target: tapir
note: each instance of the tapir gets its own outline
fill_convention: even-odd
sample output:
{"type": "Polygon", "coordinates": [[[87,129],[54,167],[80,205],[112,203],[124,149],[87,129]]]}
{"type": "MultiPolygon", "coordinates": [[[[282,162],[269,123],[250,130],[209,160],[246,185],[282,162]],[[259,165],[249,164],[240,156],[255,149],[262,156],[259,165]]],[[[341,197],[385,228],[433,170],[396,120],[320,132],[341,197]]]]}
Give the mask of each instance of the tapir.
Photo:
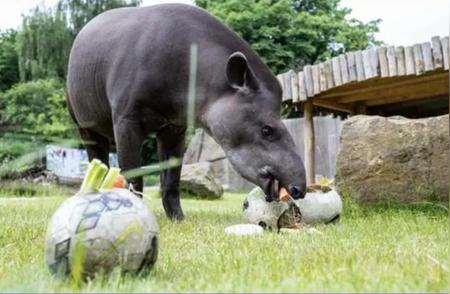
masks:
{"type": "MultiPolygon", "coordinates": [[[[161,161],[183,157],[187,124],[188,93],[190,73],[191,50],[193,43],[198,48],[195,85],[195,124],[211,135],[222,148],[235,170],[246,179],[261,187],[268,196],[268,200],[276,200],[281,188],[286,188],[294,199],[304,198],[306,190],[305,171],[301,157],[296,153],[294,142],[281,120],[280,114],[282,89],[273,73],[243,39],[216,18],[204,10],[191,5],[175,4],[161,4],[147,7],[113,9],[100,14],[87,23],[74,40],[68,64],[67,91],[69,112],[77,125],[90,160],[98,158],[107,164],[110,144],[115,144],[120,168],[125,171],[140,167],[142,163],[141,153],[145,137],[150,133],[156,134],[159,157],[161,161]]],[[[167,217],[178,221],[184,217],[180,202],[180,165],[162,171],[160,175],[162,201],[167,217]]],[[[129,181],[137,191],[143,191],[142,177],[136,177],[129,181]]]]}

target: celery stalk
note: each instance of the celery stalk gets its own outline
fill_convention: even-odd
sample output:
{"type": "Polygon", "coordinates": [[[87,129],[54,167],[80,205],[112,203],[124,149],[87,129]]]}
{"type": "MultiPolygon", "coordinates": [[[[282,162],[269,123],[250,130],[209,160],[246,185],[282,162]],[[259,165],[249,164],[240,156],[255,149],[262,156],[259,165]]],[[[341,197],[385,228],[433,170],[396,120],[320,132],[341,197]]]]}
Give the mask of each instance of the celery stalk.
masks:
{"type": "Polygon", "coordinates": [[[115,180],[120,173],[121,169],[116,167],[111,167],[108,172],[104,179],[100,189],[111,189],[113,186],[115,180]]]}
{"type": "Polygon", "coordinates": [[[108,167],[104,164],[103,163],[99,165],[92,179],[90,180],[93,180],[89,183],[89,187],[90,187],[94,190],[98,190],[100,187],[103,180],[105,176],[108,171],[108,167]]]}
{"type": "Polygon", "coordinates": [[[92,188],[90,185],[91,181],[92,183],[92,178],[95,177],[97,170],[101,163],[101,161],[97,159],[93,159],[89,164],[87,171],[82,183],[80,190],[82,192],[87,192],[88,190],[92,190],[92,188]]]}

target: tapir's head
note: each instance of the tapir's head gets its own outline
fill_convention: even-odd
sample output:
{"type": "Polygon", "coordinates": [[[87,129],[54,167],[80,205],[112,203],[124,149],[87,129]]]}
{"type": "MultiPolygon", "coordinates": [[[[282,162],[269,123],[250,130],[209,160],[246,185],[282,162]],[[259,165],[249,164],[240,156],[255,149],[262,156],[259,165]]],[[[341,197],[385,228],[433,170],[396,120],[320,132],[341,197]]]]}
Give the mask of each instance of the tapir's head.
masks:
{"type": "Polygon", "coordinates": [[[248,180],[256,184],[262,188],[269,199],[277,199],[279,192],[282,187],[286,188],[295,199],[303,198],[306,192],[305,170],[302,160],[295,150],[295,143],[281,120],[280,110],[281,106],[281,88],[276,78],[270,73],[270,81],[260,81],[256,76],[246,57],[241,52],[235,52],[228,59],[225,72],[228,91],[210,106],[206,114],[206,124],[212,136],[221,145],[230,161],[238,173],[248,180]]]}

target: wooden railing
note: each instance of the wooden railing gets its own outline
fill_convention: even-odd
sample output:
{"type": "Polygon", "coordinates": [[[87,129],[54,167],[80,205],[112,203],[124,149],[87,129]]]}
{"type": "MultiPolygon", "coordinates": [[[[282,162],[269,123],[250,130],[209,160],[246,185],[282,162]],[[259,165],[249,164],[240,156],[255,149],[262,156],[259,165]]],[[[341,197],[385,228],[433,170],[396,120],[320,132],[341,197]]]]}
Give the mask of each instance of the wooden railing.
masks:
{"type": "Polygon", "coordinates": [[[295,72],[292,70],[277,76],[283,88],[283,101],[291,101],[295,103],[303,102],[312,97],[318,97],[337,88],[360,82],[371,80],[377,78],[387,78],[407,76],[419,76],[434,71],[449,71],[449,36],[441,38],[435,35],[429,42],[404,47],[400,46],[374,47],[364,50],[350,52],[334,57],[329,60],[313,65],[305,65],[302,72],[295,72]]]}

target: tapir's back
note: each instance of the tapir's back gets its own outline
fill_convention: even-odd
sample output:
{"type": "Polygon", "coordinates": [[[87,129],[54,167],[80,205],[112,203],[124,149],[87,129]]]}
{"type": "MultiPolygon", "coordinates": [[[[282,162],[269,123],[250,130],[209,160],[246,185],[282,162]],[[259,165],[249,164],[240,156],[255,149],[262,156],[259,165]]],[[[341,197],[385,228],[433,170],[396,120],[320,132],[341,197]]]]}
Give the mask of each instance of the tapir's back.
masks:
{"type": "MultiPolygon", "coordinates": [[[[225,66],[228,55],[235,51],[241,51],[246,55],[257,75],[263,80],[275,80],[270,71],[244,41],[216,19],[203,10],[190,5],[174,4],[167,4],[140,8],[122,8],[108,11],[96,17],[83,28],[75,40],[70,56],[68,74],[68,91],[70,103],[78,124],[87,126],[94,125],[109,126],[115,113],[127,111],[136,115],[140,115],[139,111],[146,107],[170,117],[176,117],[184,107],[189,69],[189,51],[191,44],[196,43],[199,48],[198,75],[198,95],[208,95],[207,91],[220,91],[226,86],[225,75],[225,66]]],[[[106,132],[111,133],[112,128],[106,132]]]]}

